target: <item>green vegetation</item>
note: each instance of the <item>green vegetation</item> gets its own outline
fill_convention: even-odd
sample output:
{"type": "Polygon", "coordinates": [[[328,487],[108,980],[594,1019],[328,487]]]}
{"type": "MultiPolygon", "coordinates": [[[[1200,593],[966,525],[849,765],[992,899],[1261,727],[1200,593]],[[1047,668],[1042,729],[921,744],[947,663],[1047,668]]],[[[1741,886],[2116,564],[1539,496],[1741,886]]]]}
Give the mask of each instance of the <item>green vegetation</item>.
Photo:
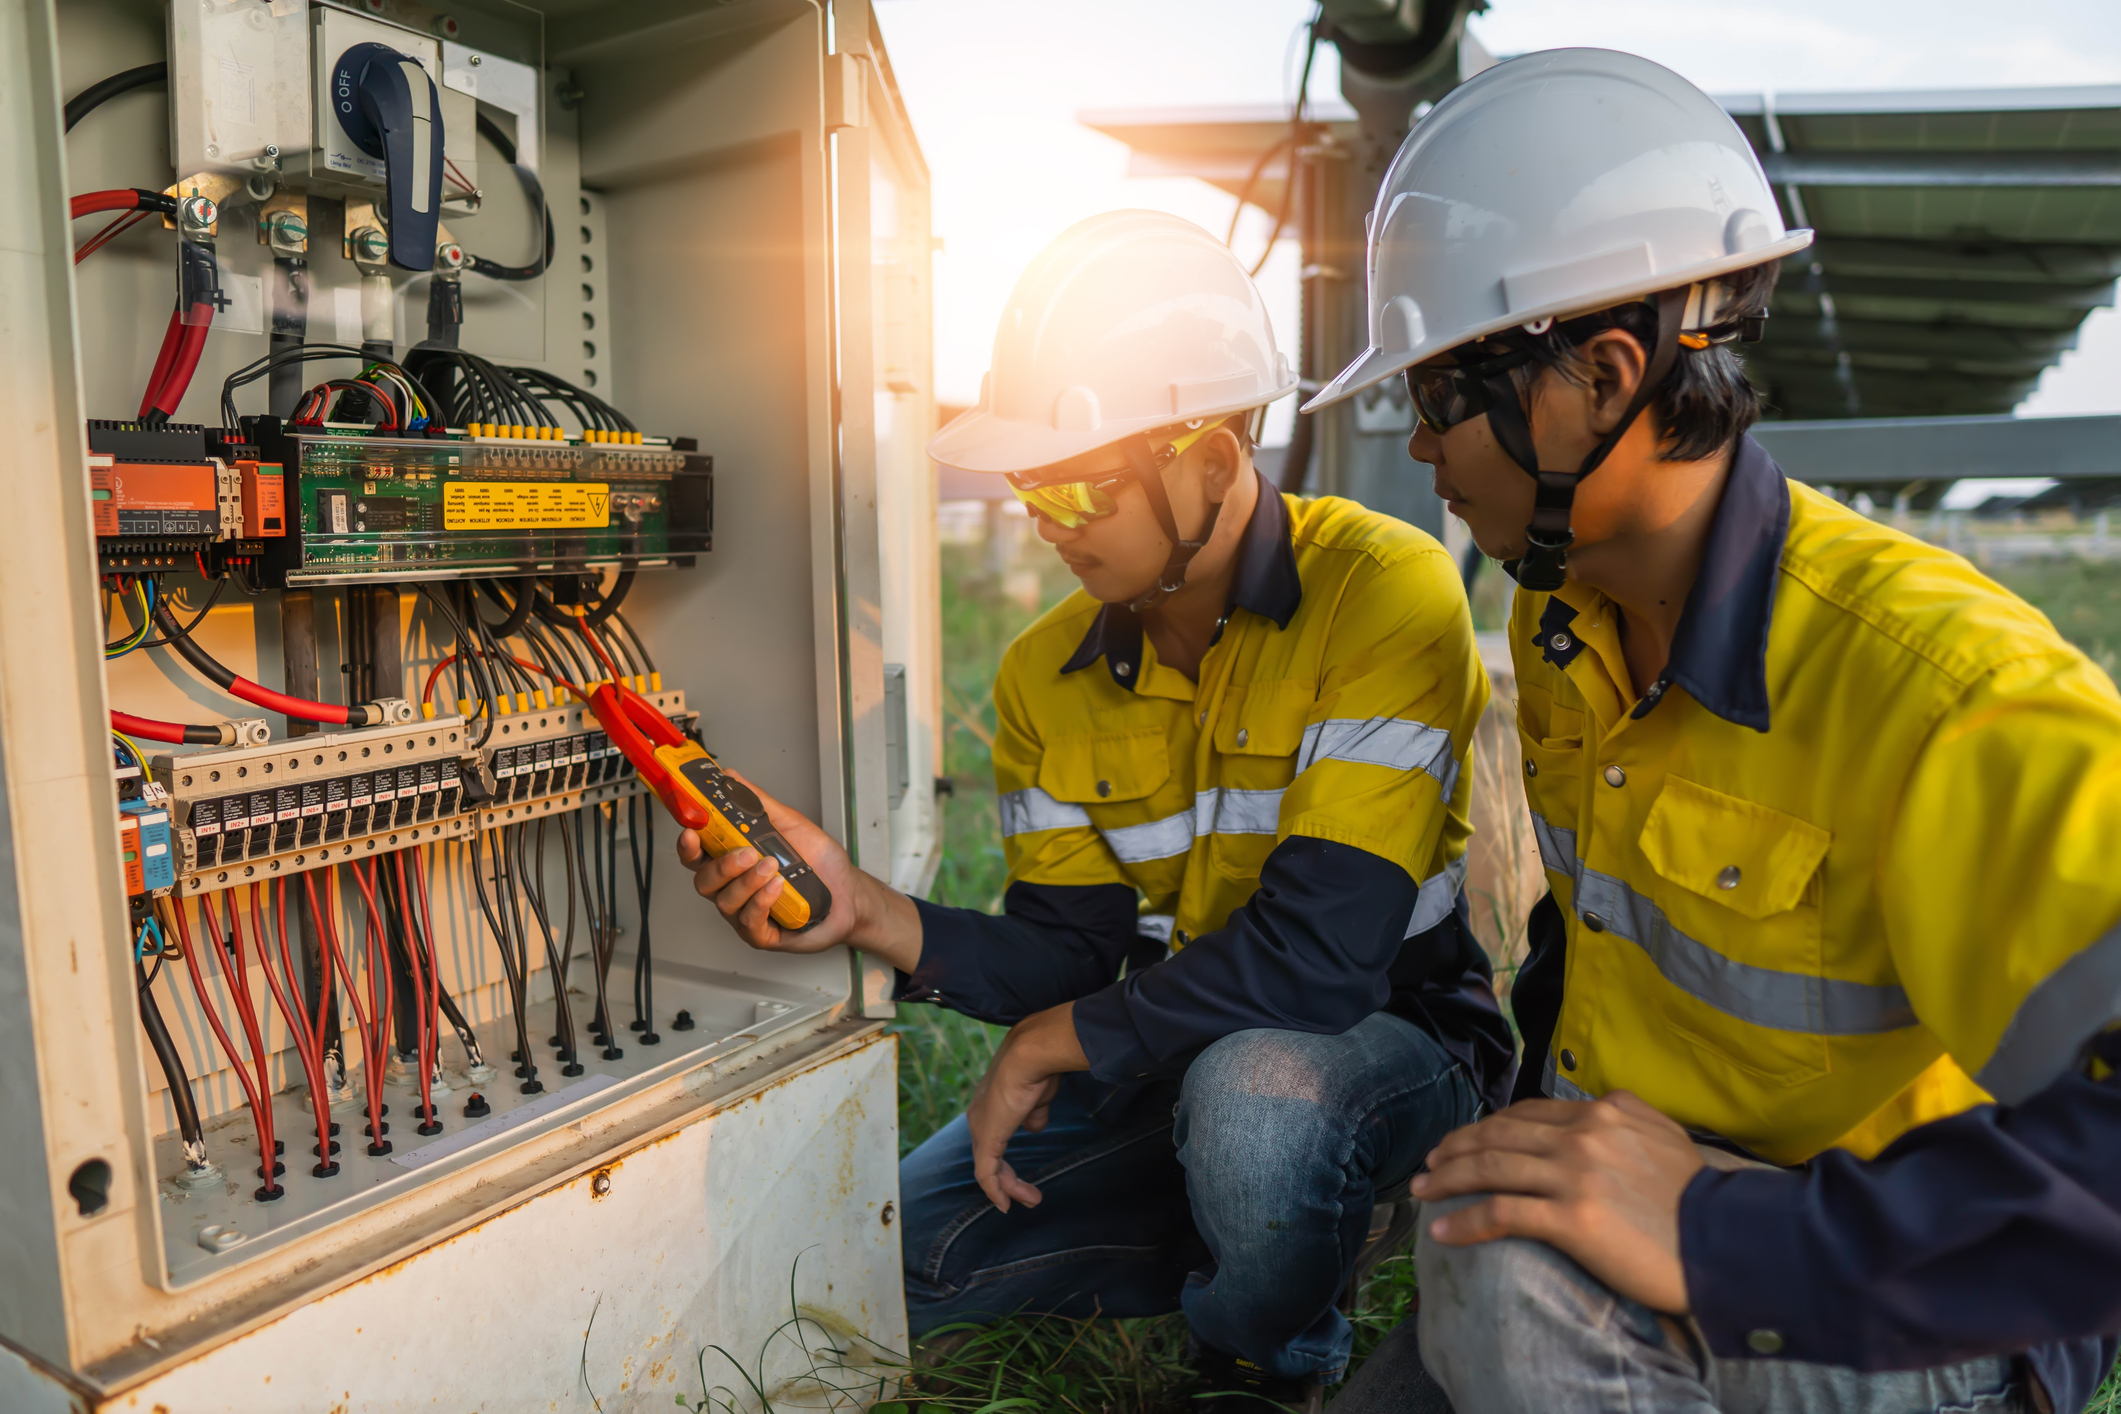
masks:
{"type": "Polygon", "coordinates": [[[2110,675],[2121,677],[2121,563],[2070,559],[2034,561],[1990,568],[1992,576],[2046,614],[2063,635],[2083,650],[2110,675]]]}

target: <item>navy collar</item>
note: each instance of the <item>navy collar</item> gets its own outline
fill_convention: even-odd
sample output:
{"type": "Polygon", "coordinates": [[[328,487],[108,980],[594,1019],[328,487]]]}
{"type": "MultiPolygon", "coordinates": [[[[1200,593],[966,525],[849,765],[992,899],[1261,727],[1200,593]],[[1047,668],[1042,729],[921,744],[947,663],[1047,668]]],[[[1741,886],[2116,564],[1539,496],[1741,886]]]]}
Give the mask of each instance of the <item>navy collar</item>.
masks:
{"type": "MultiPolygon", "coordinates": [[[[1258,486],[1255,508],[1239,542],[1236,569],[1226,609],[1245,608],[1273,621],[1278,628],[1286,628],[1300,605],[1302,594],[1286,505],[1279,491],[1255,470],[1258,486]]],[[[1140,671],[1143,629],[1140,615],[1124,604],[1105,604],[1100,610],[1083,640],[1061,671],[1065,676],[1104,657],[1114,683],[1132,692],[1140,671]]]]}
{"type": "Polygon", "coordinates": [[[1640,719],[1656,706],[1674,682],[1708,711],[1724,720],[1765,733],[1770,726],[1766,663],[1772,608],[1791,515],[1790,491],[1783,471],[1755,440],[1741,437],[1709,534],[1701,568],[1687,598],[1665,670],[1630,715],[1640,719]]]}

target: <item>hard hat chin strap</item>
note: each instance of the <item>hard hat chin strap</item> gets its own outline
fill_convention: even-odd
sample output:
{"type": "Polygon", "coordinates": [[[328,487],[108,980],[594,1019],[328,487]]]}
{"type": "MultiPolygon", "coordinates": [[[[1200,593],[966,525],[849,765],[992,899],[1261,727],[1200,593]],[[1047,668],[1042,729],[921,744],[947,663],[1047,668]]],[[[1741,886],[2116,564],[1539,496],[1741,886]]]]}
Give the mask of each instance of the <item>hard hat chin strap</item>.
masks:
{"type": "Polygon", "coordinates": [[[1534,512],[1526,530],[1528,549],[1522,558],[1504,562],[1504,569],[1524,588],[1538,592],[1557,591],[1566,580],[1567,553],[1574,540],[1570,523],[1574,496],[1581,481],[1600,466],[1655,395],[1677,359],[1680,334],[1689,297],[1689,288],[1659,292],[1657,338],[1647,370],[1621,418],[1573,473],[1542,470],[1526,416],[1524,400],[1508,370],[1486,379],[1489,423],[1499,445],[1537,483],[1534,512]]]}
{"type": "Polygon", "coordinates": [[[1174,549],[1152,588],[1128,605],[1137,614],[1183,587],[1188,566],[1212,536],[1222,504],[1211,502],[1207,520],[1198,540],[1183,539],[1177,527],[1154,447],[1146,435],[1135,435],[1121,444],[1129,465],[1142,487],[1155,518],[1174,549]]]}

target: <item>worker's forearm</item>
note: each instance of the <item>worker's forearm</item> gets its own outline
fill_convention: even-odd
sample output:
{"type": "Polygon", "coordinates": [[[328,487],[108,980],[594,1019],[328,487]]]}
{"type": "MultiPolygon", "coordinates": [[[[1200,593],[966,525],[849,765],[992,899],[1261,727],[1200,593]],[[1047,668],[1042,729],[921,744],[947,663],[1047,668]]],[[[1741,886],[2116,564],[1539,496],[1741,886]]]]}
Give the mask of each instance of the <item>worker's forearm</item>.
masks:
{"type": "Polygon", "coordinates": [[[918,912],[909,896],[857,869],[856,923],[846,942],[888,963],[903,973],[911,974],[918,966],[922,952],[923,926],[918,912]]]}

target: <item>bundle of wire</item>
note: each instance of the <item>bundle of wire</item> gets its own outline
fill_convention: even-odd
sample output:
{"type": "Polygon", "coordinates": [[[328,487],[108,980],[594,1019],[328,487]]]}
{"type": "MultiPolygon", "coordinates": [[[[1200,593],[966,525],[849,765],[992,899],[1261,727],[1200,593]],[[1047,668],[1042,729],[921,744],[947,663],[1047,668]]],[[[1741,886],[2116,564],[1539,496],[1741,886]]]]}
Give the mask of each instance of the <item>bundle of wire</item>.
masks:
{"type": "Polygon", "coordinates": [[[235,370],[223,382],[220,398],[222,425],[233,429],[241,424],[234,397],[237,390],[270,376],[274,370],[297,364],[327,360],[352,360],[362,365],[360,373],[349,379],[333,379],[308,391],[298,407],[295,422],[304,422],[303,413],[314,411],[312,424],[324,420],[324,408],[311,409],[310,405],[321,393],[327,405],[338,395],[351,391],[385,403],[392,427],[402,431],[423,429],[438,422],[416,379],[403,365],[374,357],[353,346],[331,343],[305,343],[275,351],[235,370]]]}
{"type": "Polygon", "coordinates": [[[332,379],[309,390],[298,404],[291,422],[296,426],[320,426],[329,420],[335,404],[342,412],[341,420],[350,420],[355,412],[365,413],[373,402],[381,408],[377,431],[418,432],[435,422],[407,371],[395,364],[374,360],[352,379],[332,379]]]}

